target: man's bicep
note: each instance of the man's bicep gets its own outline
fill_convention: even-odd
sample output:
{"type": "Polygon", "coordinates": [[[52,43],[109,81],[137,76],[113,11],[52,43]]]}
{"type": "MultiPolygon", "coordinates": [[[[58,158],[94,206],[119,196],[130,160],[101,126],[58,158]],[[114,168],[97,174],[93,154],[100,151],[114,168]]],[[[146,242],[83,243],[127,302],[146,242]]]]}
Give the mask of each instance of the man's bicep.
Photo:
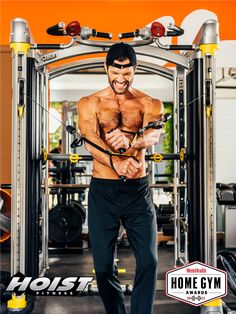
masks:
{"type": "Polygon", "coordinates": [[[99,129],[96,116],[95,117],[92,113],[91,115],[86,114],[84,117],[84,115],[80,115],[78,121],[78,126],[81,133],[82,134],[86,136],[90,135],[91,134],[95,134],[99,135],[99,129]]]}
{"type": "Polygon", "coordinates": [[[99,128],[96,113],[87,99],[82,99],[78,104],[78,126],[80,130],[80,132],[86,136],[93,133],[99,135],[99,128]]]}

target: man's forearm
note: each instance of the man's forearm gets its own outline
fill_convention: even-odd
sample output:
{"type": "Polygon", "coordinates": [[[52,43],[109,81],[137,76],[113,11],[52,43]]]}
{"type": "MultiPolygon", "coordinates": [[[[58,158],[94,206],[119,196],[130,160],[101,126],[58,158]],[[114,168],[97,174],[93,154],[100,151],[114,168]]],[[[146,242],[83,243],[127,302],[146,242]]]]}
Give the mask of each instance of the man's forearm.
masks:
{"type": "MultiPolygon", "coordinates": [[[[86,149],[90,152],[94,159],[106,166],[113,168],[109,154],[106,153],[101,151],[97,148],[94,147],[88,143],[85,142],[86,149]]],[[[106,144],[99,136],[95,135],[86,137],[86,138],[98,146],[105,150],[110,151],[109,147],[106,144]]],[[[117,158],[119,157],[114,157],[117,158]]],[[[112,158],[114,158],[113,156],[112,158]]]]}
{"type": "Polygon", "coordinates": [[[161,132],[160,130],[147,130],[142,134],[134,138],[132,142],[131,143],[131,147],[138,149],[143,149],[148,148],[158,143],[161,132]]]}

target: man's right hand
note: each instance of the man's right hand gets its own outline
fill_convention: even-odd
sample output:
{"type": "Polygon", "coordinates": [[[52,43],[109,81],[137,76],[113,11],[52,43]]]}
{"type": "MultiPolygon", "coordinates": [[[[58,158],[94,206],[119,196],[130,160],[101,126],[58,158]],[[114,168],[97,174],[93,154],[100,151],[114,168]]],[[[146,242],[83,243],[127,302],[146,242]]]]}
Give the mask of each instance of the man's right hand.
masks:
{"type": "Polygon", "coordinates": [[[134,177],[136,175],[139,170],[141,166],[141,163],[138,162],[132,158],[128,158],[124,160],[121,159],[116,157],[113,157],[113,165],[116,172],[119,176],[124,176],[130,179],[134,177]]]}

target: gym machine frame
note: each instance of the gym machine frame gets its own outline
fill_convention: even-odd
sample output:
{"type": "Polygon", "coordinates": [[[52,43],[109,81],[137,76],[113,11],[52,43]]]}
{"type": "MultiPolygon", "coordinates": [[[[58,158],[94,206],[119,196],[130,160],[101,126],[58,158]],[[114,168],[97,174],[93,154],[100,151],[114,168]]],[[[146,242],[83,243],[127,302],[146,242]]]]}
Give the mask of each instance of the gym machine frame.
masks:
{"type": "MultiPolygon", "coordinates": [[[[80,71],[96,68],[102,68],[105,58],[90,58],[89,54],[105,53],[114,42],[82,40],[66,45],[35,45],[32,38],[26,21],[20,18],[12,20],[11,35],[13,83],[12,119],[12,210],[11,271],[12,275],[19,271],[29,276],[36,277],[44,274],[48,266],[48,201],[49,193],[47,160],[48,142],[48,118],[46,112],[48,108],[48,84],[49,80],[72,71],[80,71]],[[76,56],[84,56],[83,60],[63,65],[50,70],[47,65],[76,56]],[[39,248],[39,225],[42,233],[42,248],[39,248]],[[44,54],[38,49],[51,49],[59,49],[44,54]]],[[[202,25],[191,50],[200,46],[200,50],[183,55],[169,51],[170,47],[164,46],[159,43],[159,47],[152,46],[153,40],[146,39],[129,42],[134,48],[138,57],[138,68],[149,73],[156,74],[173,81],[174,89],[174,154],[179,154],[181,150],[183,158],[179,161],[174,159],[174,213],[175,265],[180,265],[190,261],[197,260],[215,265],[216,257],[216,248],[214,174],[214,99],[215,64],[214,54],[218,41],[218,23],[214,20],[210,20],[202,25]],[[176,66],[175,70],[167,69],[156,64],[157,59],[172,63],[176,66]],[[143,61],[142,56],[151,58],[150,62],[143,61]],[[186,232],[186,224],[189,224],[189,233],[186,232]],[[196,195],[196,190],[199,194],[200,204],[196,195]],[[183,186],[187,179],[187,189],[183,186]],[[194,92],[189,92],[194,86],[194,92]],[[200,152],[196,155],[197,147],[200,152]],[[187,155],[183,150],[187,148],[187,155]]],[[[154,184],[154,172],[150,177],[150,183],[154,184]]],[[[178,49],[178,45],[172,48],[178,49]]]]}

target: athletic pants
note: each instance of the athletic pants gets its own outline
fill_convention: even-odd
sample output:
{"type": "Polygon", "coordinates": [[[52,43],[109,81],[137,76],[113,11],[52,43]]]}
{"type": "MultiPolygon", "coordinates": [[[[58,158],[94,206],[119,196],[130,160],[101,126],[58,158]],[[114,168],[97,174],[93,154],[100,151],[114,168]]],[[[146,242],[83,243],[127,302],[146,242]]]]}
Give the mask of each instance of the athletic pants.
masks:
{"type": "Polygon", "coordinates": [[[155,298],[157,269],[156,218],[155,212],[148,185],[147,177],[138,179],[132,179],[124,181],[120,180],[92,178],[89,191],[88,210],[88,216],[89,236],[94,263],[97,283],[100,295],[104,304],[107,314],[127,314],[124,303],[124,295],[120,286],[120,282],[114,272],[114,252],[121,221],[126,230],[127,236],[136,259],[136,268],[134,282],[131,299],[131,314],[151,314],[153,310],[153,303],[155,298]]]}

